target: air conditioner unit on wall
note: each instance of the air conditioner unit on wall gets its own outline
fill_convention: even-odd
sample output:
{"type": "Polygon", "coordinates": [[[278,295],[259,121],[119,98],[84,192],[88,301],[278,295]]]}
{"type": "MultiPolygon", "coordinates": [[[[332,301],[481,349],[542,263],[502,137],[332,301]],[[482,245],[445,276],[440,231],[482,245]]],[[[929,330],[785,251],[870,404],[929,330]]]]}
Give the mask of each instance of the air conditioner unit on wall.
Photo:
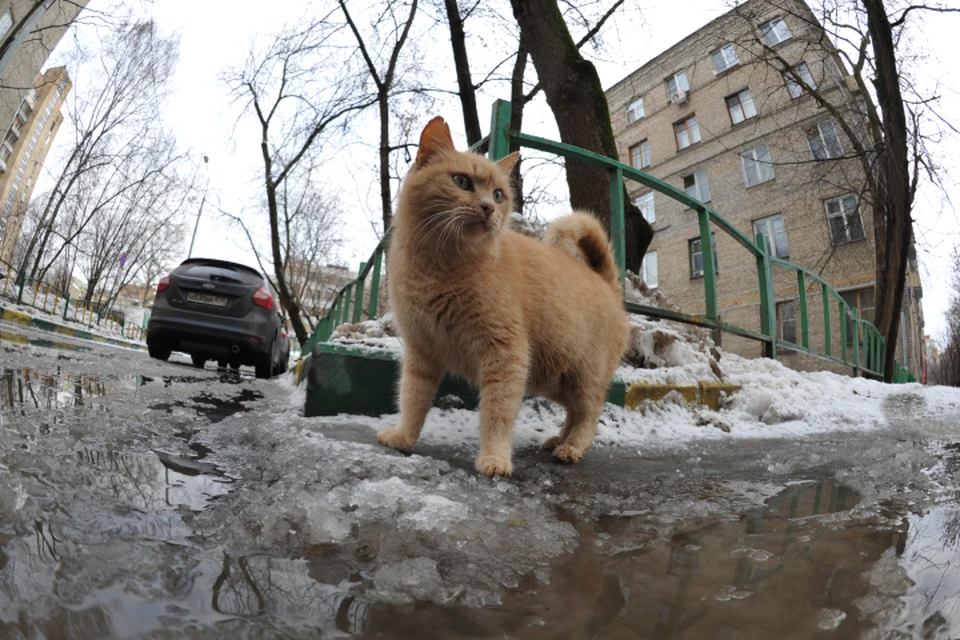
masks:
{"type": "Polygon", "coordinates": [[[685,91],[679,91],[670,95],[670,102],[673,104],[685,104],[688,100],[688,93],[685,91]]]}

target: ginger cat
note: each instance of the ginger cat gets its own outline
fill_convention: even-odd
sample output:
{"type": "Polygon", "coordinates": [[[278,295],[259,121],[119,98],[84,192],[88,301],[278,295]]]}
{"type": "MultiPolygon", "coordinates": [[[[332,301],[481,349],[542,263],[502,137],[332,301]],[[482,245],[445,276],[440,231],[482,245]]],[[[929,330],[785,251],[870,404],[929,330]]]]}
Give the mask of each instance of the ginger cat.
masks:
{"type": "Polygon", "coordinates": [[[399,397],[400,423],[377,434],[380,443],[403,451],[414,445],[445,370],[461,376],[480,389],[481,448],[475,467],[484,474],[509,476],[512,472],[512,430],[524,394],[540,394],[560,404],[568,411],[559,435],[549,438],[543,445],[558,461],[577,462],[593,440],[609,383],[628,341],[629,329],[622,301],[618,274],[606,234],[595,217],[580,212],[558,219],[549,225],[544,243],[508,229],[512,205],[510,173],[519,155],[515,153],[495,163],[475,153],[456,152],[445,120],[437,116],[422,131],[417,158],[400,191],[387,260],[390,299],[404,347],[399,397]]]}

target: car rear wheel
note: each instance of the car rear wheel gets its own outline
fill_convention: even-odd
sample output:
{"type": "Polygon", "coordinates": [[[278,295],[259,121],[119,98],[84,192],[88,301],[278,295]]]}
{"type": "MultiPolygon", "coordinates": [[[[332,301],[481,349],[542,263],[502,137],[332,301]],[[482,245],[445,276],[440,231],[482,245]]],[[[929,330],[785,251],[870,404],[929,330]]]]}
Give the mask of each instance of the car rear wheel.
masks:
{"type": "Polygon", "coordinates": [[[204,368],[207,358],[198,354],[190,354],[191,359],[194,366],[198,368],[204,368]]]}
{"type": "Polygon", "coordinates": [[[257,378],[271,378],[274,374],[274,363],[272,359],[273,344],[271,344],[267,354],[258,359],[255,363],[255,374],[257,378]]]}
{"type": "Polygon", "coordinates": [[[156,359],[164,361],[168,360],[171,353],[171,350],[168,348],[162,347],[158,345],[152,345],[148,344],[148,350],[150,357],[156,359]]]}

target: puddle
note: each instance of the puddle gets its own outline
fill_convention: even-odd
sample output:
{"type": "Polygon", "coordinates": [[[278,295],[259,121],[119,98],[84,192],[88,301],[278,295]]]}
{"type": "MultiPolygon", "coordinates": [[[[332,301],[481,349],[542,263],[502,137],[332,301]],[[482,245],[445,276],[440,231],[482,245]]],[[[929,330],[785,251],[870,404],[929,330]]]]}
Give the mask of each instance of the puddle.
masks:
{"type": "Polygon", "coordinates": [[[175,408],[189,408],[206,418],[211,423],[219,422],[235,414],[251,410],[246,404],[264,398],[263,394],[259,391],[247,388],[243,388],[234,396],[227,398],[217,397],[208,393],[202,393],[192,396],[189,403],[183,400],[167,403],[157,403],[150,405],[150,409],[172,413],[175,408]]]}
{"type": "Polygon", "coordinates": [[[114,390],[117,382],[116,378],[105,380],[94,376],[65,374],[58,367],[54,374],[42,373],[31,368],[15,369],[5,368],[0,382],[0,409],[30,408],[40,410],[59,410],[97,404],[95,400],[114,390]]]}

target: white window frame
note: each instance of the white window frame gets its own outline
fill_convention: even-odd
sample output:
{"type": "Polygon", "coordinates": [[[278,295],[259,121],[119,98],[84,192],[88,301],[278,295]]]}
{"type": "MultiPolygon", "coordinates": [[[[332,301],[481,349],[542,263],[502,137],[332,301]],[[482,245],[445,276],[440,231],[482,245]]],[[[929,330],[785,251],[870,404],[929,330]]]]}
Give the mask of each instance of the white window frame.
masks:
{"type": "Polygon", "coordinates": [[[706,203],[711,200],[711,196],[707,172],[705,169],[700,169],[689,175],[683,176],[683,187],[685,192],[701,202],[706,203]]]}
{"type": "Polygon", "coordinates": [[[644,218],[648,223],[652,224],[656,222],[655,197],[655,192],[651,191],[636,198],[634,203],[640,210],[644,218]]]}
{"type": "MultiPolygon", "coordinates": [[[[699,236],[689,240],[688,244],[689,250],[691,274],[691,279],[701,278],[704,277],[703,262],[703,256],[701,239],[699,236]],[[696,263],[699,256],[700,266],[698,270],[696,263]]],[[[718,257],[716,246],[716,237],[715,233],[711,232],[711,244],[714,267],[714,275],[719,274],[718,257]]]]}
{"type": "Polygon", "coordinates": [[[749,88],[746,88],[738,92],[725,98],[725,101],[730,119],[733,125],[739,124],[749,119],[757,116],[756,106],[749,88]]]}
{"type": "Polygon", "coordinates": [[[689,84],[686,75],[685,70],[680,70],[665,80],[666,91],[668,101],[672,100],[672,96],[681,92],[689,92],[689,84]]]}
{"type": "Polygon", "coordinates": [[[767,254],[779,258],[785,258],[789,257],[789,251],[784,220],[782,214],[776,214],[753,221],[753,236],[762,235],[765,241],[767,254]]]}
{"type": "Polygon", "coordinates": [[[797,323],[796,304],[794,300],[787,300],[776,303],[776,310],[778,338],[794,344],[799,344],[797,338],[797,323]],[[787,335],[788,331],[789,326],[793,336],[787,335]],[[790,310],[789,314],[785,313],[786,309],[790,310]]]}
{"type": "Polygon", "coordinates": [[[643,97],[636,99],[626,106],[626,120],[628,125],[640,120],[645,116],[644,104],[643,103],[643,97]]]}
{"type": "Polygon", "coordinates": [[[775,179],[774,172],[771,158],[768,146],[764,143],[761,143],[752,148],[740,153],[745,183],[747,188],[753,187],[775,179]]]}
{"type": "Polygon", "coordinates": [[[801,80],[811,89],[816,90],[817,85],[806,62],[802,61],[784,73],[785,82],[789,93],[792,99],[797,99],[807,94],[807,90],[797,79],[801,80]]]}
{"type": "Polygon", "coordinates": [[[715,74],[720,74],[740,64],[733,44],[726,44],[710,53],[715,67],[715,74]]]}
{"type": "Polygon", "coordinates": [[[832,120],[827,119],[819,122],[814,126],[807,129],[806,134],[809,146],[814,160],[821,161],[842,157],[843,151],[835,125],[832,120]]]}
{"type": "Polygon", "coordinates": [[[793,36],[782,17],[778,17],[761,24],[759,27],[763,40],[768,46],[773,47],[789,39],[793,36]]]}
{"type": "Polygon", "coordinates": [[[656,251],[648,251],[644,256],[642,260],[640,274],[641,278],[648,288],[653,289],[658,288],[658,257],[656,251]]]}
{"type": "Polygon", "coordinates": [[[695,115],[691,115],[686,118],[678,122],[673,125],[678,151],[687,148],[692,145],[701,142],[701,137],[698,122],[695,115]]]}
{"type": "Polygon", "coordinates": [[[862,215],[860,211],[857,196],[852,193],[842,195],[824,200],[824,204],[831,238],[831,242],[834,246],[866,239],[866,235],[862,215]],[[839,237],[833,221],[839,218],[843,222],[843,236],[839,237]],[[860,236],[855,233],[858,226],[860,236]],[[849,206],[851,202],[853,207],[849,206]]]}

